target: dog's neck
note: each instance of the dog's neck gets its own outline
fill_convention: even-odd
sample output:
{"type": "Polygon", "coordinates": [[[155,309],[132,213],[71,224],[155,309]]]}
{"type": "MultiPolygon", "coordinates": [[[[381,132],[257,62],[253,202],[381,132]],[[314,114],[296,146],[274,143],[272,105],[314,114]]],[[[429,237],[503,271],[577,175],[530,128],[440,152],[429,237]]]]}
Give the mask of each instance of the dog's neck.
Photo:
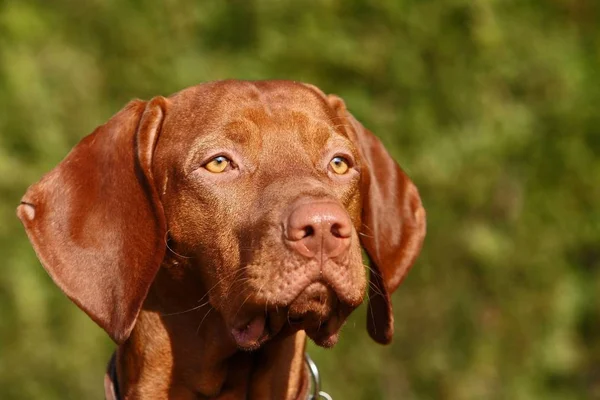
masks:
{"type": "MultiPolygon", "coordinates": [[[[177,295],[164,292],[169,290],[159,284],[152,288],[145,306],[141,312],[131,336],[117,351],[117,376],[121,399],[196,399],[200,398],[233,399],[304,399],[308,388],[308,376],[304,363],[306,337],[303,331],[284,338],[277,338],[264,344],[259,350],[252,352],[240,351],[233,341],[221,316],[208,305],[185,313],[175,304],[165,304],[165,300],[178,302],[177,295]]],[[[180,288],[178,293],[187,293],[180,288]]]]}

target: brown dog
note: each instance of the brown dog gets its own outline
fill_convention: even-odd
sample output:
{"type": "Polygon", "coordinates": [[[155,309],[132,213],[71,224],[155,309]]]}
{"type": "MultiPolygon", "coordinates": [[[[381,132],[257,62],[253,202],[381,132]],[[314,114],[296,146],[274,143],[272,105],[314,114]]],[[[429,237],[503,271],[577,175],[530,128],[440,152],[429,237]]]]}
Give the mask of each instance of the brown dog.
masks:
{"type": "Polygon", "coordinates": [[[361,253],[361,243],[371,260],[367,329],[376,342],[389,343],[394,331],[390,297],[417,257],[425,234],[425,213],[415,186],[387,153],[379,140],[348,113],[342,100],[309,85],[286,81],[222,81],[191,87],[168,98],[157,97],[148,102],[135,100],[80,142],[58,166],[27,191],[17,211],[40,260],[56,284],[119,344],[114,362],[115,370],[107,382],[107,395],[127,399],[298,399],[307,397],[308,377],[303,361],[306,334],[320,346],[334,346],[347,315],[362,302],[367,283],[361,253]]]}

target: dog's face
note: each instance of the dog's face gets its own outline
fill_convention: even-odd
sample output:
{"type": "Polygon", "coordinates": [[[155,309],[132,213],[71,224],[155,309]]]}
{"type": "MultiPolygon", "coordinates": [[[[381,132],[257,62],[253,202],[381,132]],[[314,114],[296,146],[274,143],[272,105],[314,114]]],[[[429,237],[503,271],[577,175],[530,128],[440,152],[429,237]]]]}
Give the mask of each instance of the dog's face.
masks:
{"type": "Polygon", "coordinates": [[[197,293],[207,293],[212,307],[220,313],[238,347],[253,350],[271,337],[304,329],[318,345],[332,346],[347,315],[362,302],[367,283],[361,253],[361,245],[371,260],[367,329],[376,342],[389,343],[394,328],[390,297],[417,257],[425,234],[425,214],[416,188],[375,137],[347,112],[343,101],[308,85],[286,81],[243,82],[225,81],[191,87],[168,98],[158,97],[148,102],[134,101],[81,141],[56,168],[28,190],[17,210],[41,262],[60,288],[119,343],[127,339],[159,270],[180,281],[190,274],[198,277],[197,293]]]}
{"type": "Polygon", "coordinates": [[[207,88],[203,87],[185,91],[172,98],[171,112],[167,112],[154,155],[153,171],[166,217],[170,245],[176,253],[191,259],[200,272],[212,306],[221,313],[238,345],[245,348],[253,348],[282,330],[287,332],[303,328],[317,344],[329,346],[335,343],[339,329],[350,312],[362,302],[366,284],[358,233],[361,218],[360,171],[360,155],[340,120],[322,95],[307,86],[290,84],[262,84],[258,87],[247,83],[231,87],[205,106],[207,88]]]}

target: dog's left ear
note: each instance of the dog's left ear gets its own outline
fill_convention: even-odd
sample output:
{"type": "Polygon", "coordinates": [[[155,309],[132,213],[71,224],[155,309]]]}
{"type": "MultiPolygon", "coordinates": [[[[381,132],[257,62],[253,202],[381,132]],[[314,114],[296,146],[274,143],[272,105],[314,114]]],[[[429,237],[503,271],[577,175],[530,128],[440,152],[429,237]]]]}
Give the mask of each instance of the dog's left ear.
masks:
{"type": "Polygon", "coordinates": [[[360,240],[369,257],[371,266],[367,326],[369,333],[374,340],[382,344],[390,344],[394,331],[394,321],[390,294],[395,291],[413,264],[420,251],[426,233],[426,215],[417,188],[389,154],[379,140],[347,111],[343,100],[334,95],[328,95],[327,100],[344,124],[349,135],[360,151],[361,166],[362,219],[360,233],[360,240]]]}

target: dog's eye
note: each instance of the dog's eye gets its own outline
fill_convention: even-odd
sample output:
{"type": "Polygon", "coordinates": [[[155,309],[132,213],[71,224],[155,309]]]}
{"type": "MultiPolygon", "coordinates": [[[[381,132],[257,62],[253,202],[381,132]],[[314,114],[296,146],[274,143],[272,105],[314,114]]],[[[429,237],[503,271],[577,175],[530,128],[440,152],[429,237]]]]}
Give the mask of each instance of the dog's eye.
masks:
{"type": "Polygon", "coordinates": [[[217,156],[204,165],[204,168],[210,172],[215,173],[220,173],[225,171],[232,161],[227,158],[228,157],[222,156],[217,156]]]}
{"type": "Polygon", "coordinates": [[[329,164],[331,168],[335,174],[342,175],[346,173],[349,169],[348,161],[344,158],[340,156],[336,156],[331,160],[329,164]]]}

